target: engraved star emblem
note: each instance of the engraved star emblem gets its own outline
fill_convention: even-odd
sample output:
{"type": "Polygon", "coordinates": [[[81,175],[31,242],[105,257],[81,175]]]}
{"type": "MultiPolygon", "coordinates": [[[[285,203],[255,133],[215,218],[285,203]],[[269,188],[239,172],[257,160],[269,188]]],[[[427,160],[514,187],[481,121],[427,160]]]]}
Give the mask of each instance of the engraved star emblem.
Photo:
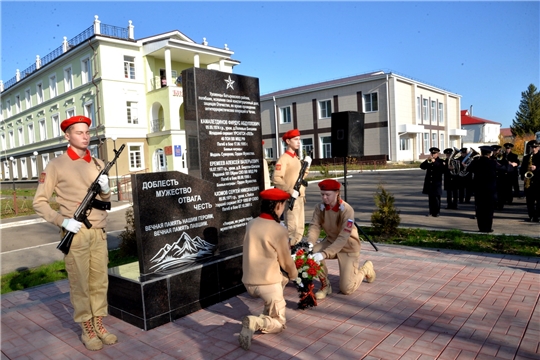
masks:
{"type": "Polygon", "coordinates": [[[232,80],[231,79],[229,75],[228,79],[223,80],[227,83],[227,85],[226,89],[229,89],[230,88],[234,90],[233,85],[236,82],[232,80]]]}

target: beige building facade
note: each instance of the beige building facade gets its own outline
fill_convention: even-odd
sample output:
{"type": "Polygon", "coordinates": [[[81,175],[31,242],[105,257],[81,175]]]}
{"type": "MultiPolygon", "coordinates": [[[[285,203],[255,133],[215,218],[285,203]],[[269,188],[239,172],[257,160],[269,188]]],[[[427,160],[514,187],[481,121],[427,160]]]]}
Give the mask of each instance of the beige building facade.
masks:
{"type": "Polygon", "coordinates": [[[303,152],[313,151],[314,159],[331,162],[332,147],[340,144],[331,144],[331,116],[332,112],[355,111],[362,113],[364,118],[364,157],[359,160],[384,159],[394,162],[419,161],[427,157],[432,146],[443,148],[453,146],[460,147],[461,139],[467,133],[460,127],[460,95],[393,73],[380,71],[278,91],[261,96],[262,128],[266,159],[276,160],[285,148],[280,138],[286,131],[296,128],[300,129],[303,152]]]}

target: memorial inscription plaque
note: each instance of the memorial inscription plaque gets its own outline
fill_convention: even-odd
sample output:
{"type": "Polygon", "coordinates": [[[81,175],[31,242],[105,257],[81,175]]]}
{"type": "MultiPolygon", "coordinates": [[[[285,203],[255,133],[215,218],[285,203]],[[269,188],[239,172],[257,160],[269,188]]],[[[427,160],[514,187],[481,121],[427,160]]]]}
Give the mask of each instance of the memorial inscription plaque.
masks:
{"type": "Polygon", "coordinates": [[[259,85],[257,78],[198,68],[191,68],[182,72],[185,101],[184,114],[189,147],[188,173],[216,184],[216,212],[220,214],[219,235],[219,250],[225,250],[236,247],[242,246],[245,224],[259,213],[259,193],[263,188],[263,166],[259,85]]]}

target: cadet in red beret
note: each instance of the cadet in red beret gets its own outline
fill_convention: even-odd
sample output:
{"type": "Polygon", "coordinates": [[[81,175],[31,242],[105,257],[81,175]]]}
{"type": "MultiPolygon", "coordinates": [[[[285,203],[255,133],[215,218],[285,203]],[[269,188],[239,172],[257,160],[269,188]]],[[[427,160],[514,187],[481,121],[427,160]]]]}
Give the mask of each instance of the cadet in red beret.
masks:
{"type": "Polygon", "coordinates": [[[316,294],[316,298],[321,300],[333,292],[328,277],[328,270],[324,259],[338,259],[340,274],[339,288],[342,293],[346,295],[350,294],[357,290],[365,278],[370,283],[375,280],[376,275],[371,261],[367,261],[359,269],[360,239],[354,222],[355,217],[353,208],[340,198],[340,183],[333,179],[326,179],[318,183],[323,203],[316,205],[308,231],[307,240],[310,244],[315,244],[313,248],[313,259],[322,265],[322,273],[319,279],[321,283],[321,288],[316,294]],[[322,228],[327,236],[322,242],[316,243],[319,237],[322,228]]]}
{"type": "Polygon", "coordinates": [[[101,350],[104,344],[109,345],[117,342],[117,336],[107,331],[103,323],[103,317],[108,315],[107,293],[108,289],[108,253],[105,227],[107,223],[107,210],[95,208],[86,217],[92,226],[88,228],[74,218],[74,213],[97,177],[100,189],[97,199],[103,202],[110,202],[111,195],[107,175],[98,175],[105,166],[102,160],[92,157],[88,148],[91,139],[89,128],[91,120],[84,116],[75,116],[61,122],[61,128],[69,145],[63,154],[50,161],[40,176],[33,204],[36,213],[61,229],[61,238],[68,232],[74,233],[71,248],[64,258],[70,285],[70,300],[73,306],[73,320],[81,326],[81,340],[87,349],[92,351],[101,350]],[[57,211],[51,208],[49,201],[54,191],[61,208],[57,211]]]}
{"type": "Polygon", "coordinates": [[[241,347],[247,351],[250,347],[253,333],[260,330],[265,333],[280,333],[285,327],[286,319],[285,315],[286,303],[283,296],[283,290],[288,281],[296,279],[297,275],[296,267],[291,257],[290,252],[287,229],[280,224],[280,217],[287,205],[290,194],[277,188],[261,191],[261,215],[247,223],[243,244],[243,275],[242,280],[248,293],[254,297],[264,299],[264,309],[261,315],[257,316],[250,315],[243,318],[241,331],[239,335],[239,342],[241,347]],[[288,274],[288,278],[283,275],[281,268],[288,274]]]}
{"type": "MultiPolygon", "coordinates": [[[[283,140],[287,145],[287,150],[279,158],[275,166],[272,179],[274,186],[287,192],[296,198],[293,209],[286,208],[283,216],[288,230],[290,245],[292,246],[298,243],[302,238],[304,232],[305,220],[304,210],[305,196],[305,187],[301,186],[299,191],[295,191],[294,187],[299,177],[302,164],[297,154],[297,152],[301,146],[300,133],[298,129],[294,129],[286,132],[283,136],[283,140]]],[[[309,164],[303,176],[304,179],[309,171],[309,164]]],[[[306,155],[305,161],[311,162],[311,158],[306,155]]]]}

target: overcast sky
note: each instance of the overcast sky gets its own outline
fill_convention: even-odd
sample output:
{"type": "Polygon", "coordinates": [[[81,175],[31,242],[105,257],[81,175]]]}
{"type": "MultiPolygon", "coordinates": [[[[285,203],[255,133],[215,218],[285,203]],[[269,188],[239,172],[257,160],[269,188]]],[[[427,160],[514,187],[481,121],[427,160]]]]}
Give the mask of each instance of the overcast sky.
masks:
{"type": "Polygon", "coordinates": [[[61,45],[64,36],[71,39],[90,26],[97,14],[103,24],[124,27],[132,20],[136,39],[175,30],[200,43],[206,38],[210,46],[221,47],[227,44],[241,64],[234,68],[235,73],[260,78],[261,94],[298,86],[360,74],[377,70],[390,71],[461,95],[461,109],[473,108],[473,115],[501,123],[503,127],[509,127],[518,108],[522,93],[531,83],[539,87],[540,2],[467,2],[324,2],[249,2],[245,1],[227,2],[155,2],[133,1],[106,2],[98,1],[87,2],[45,1],[30,2],[1,0],[1,63],[0,78],[5,82],[14,76],[16,69],[24,70],[34,62],[36,55],[44,56],[61,45]]]}

